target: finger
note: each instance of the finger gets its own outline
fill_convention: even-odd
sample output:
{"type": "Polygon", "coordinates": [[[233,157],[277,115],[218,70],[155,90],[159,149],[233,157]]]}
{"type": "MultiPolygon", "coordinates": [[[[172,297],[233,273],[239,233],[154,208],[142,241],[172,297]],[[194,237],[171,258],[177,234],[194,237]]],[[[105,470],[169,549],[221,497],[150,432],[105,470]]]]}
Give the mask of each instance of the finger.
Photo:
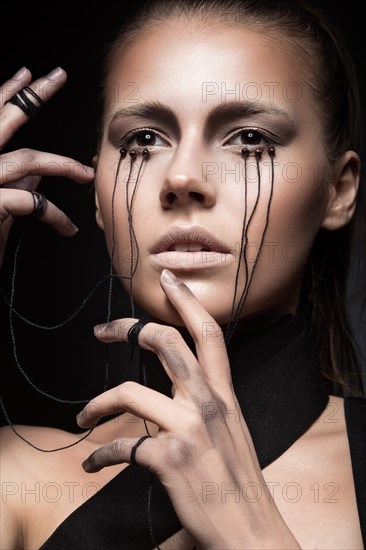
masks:
{"type": "MultiPolygon", "coordinates": [[[[24,190],[6,189],[2,188],[0,191],[0,222],[2,223],[11,216],[26,216],[32,214],[34,210],[34,203],[32,195],[29,191],[24,190]]],[[[72,236],[77,233],[78,229],[65,214],[55,205],[48,200],[46,210],[38,219],[43,222],[52,225],[62,236],[72,236]]]]}
{"type": "Polygon", "coordinates": [[[212,383],[213,387],[220,388],[231,387],[231,377],[229,364],[226,347],[221,328],[211,315],[206,311],[188,287],[169,270],[163,269],[161,276],[161,285],[168,298],[178,312],[190,334],[194,340],[196,347],[198,361],[208,378],[212,383]]]}
{"type": "MultiPolygon", "coordinates": [[[[196,397],[199,402],[199,396],[203,396],[203,375],[199,366],[196,358],[178,331],[172,327],[149,322],[141,330],[138,337],[138,343],[141,348],[151,351],[157,355],[171,381],[174,385],[177,392],[179,391],[182,397],[196,397]]],[[[128,342],[128,333],[131,327],[137,320],[125,318],[112,321],[106,325],[94,326],[94,333],[99,340],[106,343],[121,341],[128,342]]]]}
{"type": "Polygon", "coordinates": [[[30,71],[25,67],[23,67],[14,75],[9,79],[2,85],[0,87],[0,109],[4,104],[8,100],[14,95],[21,89],[26,86],[31,82],[32,76],[30,71]]]}
{"type": "Polygon", "coordinates": [[[183,406],[175,402],[170,398],[152,389],[131,381],[128,381],[99,395],[86,405],[82,411],[77,415],[77,422],[80,427],[85,428],[90,428],[96,425],[100,419],[106,416],[123,412],[129,412],[140,418],[150,421],[157,425],[162,429],[168,431],[178,430],[186,426],[188,420],[193,414],[183,406]]]}
{"type": "Polygon", "coordinates": [[[30,175],[22,178],[14,182],[9,182],[8,186],[7,184],[2,185],[2,188],[19,189],[27,190],[29,191],[34,190],[34,192],[37,188],[41,180],[41,176],[35,175],[30,175]]]}
{"type": "MultiPolygon", "coordinates": [[[[0,141],[0,149],[4,147],[4,146],[17,130],[22,125],[29,120],[29,116],[19,107],[11,103],[7,103],[1,107],[1,125],[2,129],[0,141]]],[[[62,68],[58,67],[47,75],[38,79],[28,86],[39,97],[42,102],[46,102],[66,83],[67,77],[66,73],[62,68]]],[[[25,92],[29,100],[33,103],[35,107],[40,107],[40,102],[32,96],[29,92],[25,92]]]]}
{"type": "Polygon", "coordinates": [[[53,176],[66,177],[80,183],[89,183],[95,176],[93,168],[86,166],[71,158],[49,153],[24,148],[13,152],[6,153],[1,156],[0,171],[0,184],[9,184],[29,175],[53,176]]]}
{"type": "Polygon", "coordinates": [[[162,448],[162,440],[157,438],[148,437],[139,445],[141,438],[125,438],[117,439],[100,448],[95,451],[84,461],[82,465],[85,471],[89,473],[97,472],[106,466],[110,466],[127,462],[131,463],[131,453],[135,447],[135,462],[140,466],[155,469],[159,465],[162,448]]]}

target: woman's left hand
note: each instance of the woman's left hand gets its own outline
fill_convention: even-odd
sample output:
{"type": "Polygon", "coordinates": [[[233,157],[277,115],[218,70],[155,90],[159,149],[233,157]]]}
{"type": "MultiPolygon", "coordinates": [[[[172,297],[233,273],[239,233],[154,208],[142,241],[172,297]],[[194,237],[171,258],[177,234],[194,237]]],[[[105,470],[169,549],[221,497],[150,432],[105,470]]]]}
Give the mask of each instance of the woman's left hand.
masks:
{"type": "MultiPolygon", "coordinates": [[[[157,437],[146,439],[136,450],[137,463],[155,473],[165,487],[183,527],[190,533],[200,549],[287,548],[299,548],[298,544],[285,523],[268,490],[259,465],[251,437],[234,393],[226,348],[221,328],[202,306],[186,285],[166,269],[161,274],[161,285],[168,298],[178,312],[195,343],[197,358],[191,351],[177,329],[149,322],[139,334],[139,346],[157,354],[173,384],[174,396],[170,398],[154,390],[133,382],[126,382],[100,395],[77,416],[80,427],[91,427],[118,405],[121,412],[129,411],[157,425],[159,429],[157,437]],[[242,488],[247,483],[253,484],[261,497],[254,502],[243,497],[242,488]]],[[[95,472],[106,466],[130,461],[131,451],[138,439],[122,438],[103,446],[90,455],[83,465],[86,472],[95,472]]],[[[128,341],[127,334],[135,319],[114,320],[104,327],[96,327],[95,334],[102,342],[128,341]]]]}

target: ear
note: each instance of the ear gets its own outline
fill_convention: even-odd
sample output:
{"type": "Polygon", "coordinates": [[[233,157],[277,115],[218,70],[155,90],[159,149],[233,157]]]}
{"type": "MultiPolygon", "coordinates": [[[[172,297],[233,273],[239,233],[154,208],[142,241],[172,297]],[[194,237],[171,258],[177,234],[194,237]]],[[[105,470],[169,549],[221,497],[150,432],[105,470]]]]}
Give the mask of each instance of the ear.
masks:
{"type": "Polygon", "coordinates": [[[354,213],[356,205],[356,199],[360,176],[360,157],[353,151],[346,151],[336,162],[335,181],[329,186],[328,195],[328,201],[325,208],[323,217],[321,227],[328,230],[336,230],[348,224],[354,213]]]}
{"type": "MultiPolygon", "coordinates": [[[[100,210],[98,197],[96,189],[95,188],[95,192],[96,218],[96,222],[99,228],[103,230],[104,232],[104,225],[100,210]]],[[[92,160],[92,166],[95,170],[96,172],[97,168],[98,160],[98,155],[95,155],[92,160]]]]}

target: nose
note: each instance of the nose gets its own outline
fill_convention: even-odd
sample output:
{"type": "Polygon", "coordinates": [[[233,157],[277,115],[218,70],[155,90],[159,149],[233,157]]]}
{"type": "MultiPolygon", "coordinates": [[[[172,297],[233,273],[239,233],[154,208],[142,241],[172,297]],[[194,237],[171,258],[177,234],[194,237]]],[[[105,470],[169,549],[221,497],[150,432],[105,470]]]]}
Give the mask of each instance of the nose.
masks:
{"type": "Polygon", "coordinates": [[[212,181],[204,181],[202,168],[203,164],[201,152],[191,147],[185,148],[182,145],[176,152],[160,191],[160,201],[163,208],[168,209],[198,205],[204,208],[211,208],[216,202],[217,191],[212,181]]]}

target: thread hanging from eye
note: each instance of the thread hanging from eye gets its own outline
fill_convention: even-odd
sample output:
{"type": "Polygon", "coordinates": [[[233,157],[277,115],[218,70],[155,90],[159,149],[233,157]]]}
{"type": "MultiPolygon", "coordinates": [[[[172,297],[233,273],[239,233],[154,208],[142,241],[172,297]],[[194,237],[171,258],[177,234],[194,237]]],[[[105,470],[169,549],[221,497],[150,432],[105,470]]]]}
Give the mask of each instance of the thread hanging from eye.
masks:
{"type": "Polygon", "coordinates": [[[274,180],[274,165],[275,147],[271,146],[267,148],[267,152],[271,160],[270,193],[266,211],[266,216],[265,225],[260,242],[250,275],[249,273],[247,257],[248,235],[248,231],[259,202],[261,191],[261,174],[259,162],[265,150],[263,147],[257,147],[254,151],[245,147],[240,151],[244,159],[244,176],[245,184],[244,207],[244,214],[243,225],[238,266],[236,273],[233,299],[230,320],[227,326],[225,337],[226,346],[229,344],[240,318],[240,314],[245,303],[257,263],[263,244],[269,221],[270,208],[273,194],[274,180]],[[251,153],[254,154],[256,163],[258,183],[258,191],[254,206],[247,223],[247,161],[251,153]],[[241,268],[241,258],[243,258],[245,274],[245,284],[239,300],[237,306],[235,306],[237,295],[239,277],[239,273],[241,268]]]}
{"type": "Polygon", "coordinates": [[[263,148],[261,147],[259,147],[255,149],[254,153],[257,159],[261,159],[263,152],[263,148]]]}
{"type": "MultiPolygon", "coordinates": [[[[265,147],[258,147],[255,149],[250,149],[247,147],[243,147],[241,151],[241,155],[242,155],[244,159],[248,159],[248,158],[252,153],[256,158],[260,159],[265,151],[265,147]]],[[[267,148],[267,152],[271,158],[275,155],[275,146],[271,146],[267,148]]]]}
{"type": "Polygon", "coordinates": [[[139,248],[133,224],[132,209],[138,183],[143,165],[150,157],[150,152],[146,147],[142,151],[133,149],[128,152],[131,158],[130,170],[126,187],[126,206],[128,217],[130,249],[131,253],[130,258],[129,296],[131,309],[131,316],[135,317],[135,307],[133,297],[133,277],[137,269],[139,256],[139,248]],[[142,158],[138,169],[131,196],[129,192],[131,175],[133,170],[134,163],[140,153],[142,158]],[[135,250],[136,252],[136,260],[135,257],[135,250]]]}
{"type": "MultiPolygon", "coordinates": [[[[135,309],[133,297],[133,277],[137,269],[139,257],[139,247],[133,225],[133,220],[132,209],[135,196],[140,175],[143,165],[150,157],[150,151],[146,148],[141,151],[142,159],[138,170],[134,187],[132,192],[131,199],[129,197],[129,186],[134,163],[139,154],[134,150],[128,151],[131,158],[130,170],[126,186],[126,205],[128,216],[129,234],[130,248],[131,252],[130,265],[129,290],[129,294],[131,310],[131,317],[135,317],[135,309]],[[134,245],[136,249],[136,262],[134,266],[134,245]]],[[[151,514],[152,495],[153,483],[153,473],[151,473],[149,485],[147,504],[147,516],[150,535],[154,547],[160,550],[160,546],[156,543],[154,533],[151,514]]],[[[141,350],[139,347],[140,357],[140,379],[143,385],[147,386],[145,365],[142,359],[141,350]]],[[[132,362],[134,347],[132,347],[130,357],[129,366],[132,362]]],[[[150,435],[147,424],[144,418],[144,423],[147,434],[150,435]]],[[[126,371],[125,378],[127,373],[126,371]]]]}
{"type": "MultiPolygon", "coordinates": [[[[112,194],[112,246],[109,275],[104,276],[95,286],[78,309],[64,321],[55,325],[46,326],[38,324],[29,320],[17,312],[14,307],[15,284],[15,280],[17,269],[17,262],[19,251],[23,240],[24,232],[17,245],[14,257],[13,273],[11,283],[11,293],[10,300],[4,300],[8,303],[9,309],[9,322],[15,363],[19,371],[24,377],[28,384],[38,393],[56,402],[68,404],[85,404],[89,402],[91,398],[85,399],[72,400],[55,396],[37,386],[30,378],[21,366],[18,356],[13,320],[13,315],[16,315],[29,325],[45,330],[54,330],[65,325],[76,316],[77,313],[82,310],[95,291],[105,279],[110,281],[107,302],[107,322],[109,322],[111,317],[112,285],[114,276],[113,271],[113,261],[115,254],[116,241],[115,237],[114,208],[115,194],[118,183],[121,164],[123,159],[127,156],[128,150],[125,146],[119,149],[119,158],[115,175],[114,184],[112,194]]],[[[65,446],[49,449],[40,448],[24,437],[13,425],[8,415],[1,397],[0,398],[0,406],[7,422],[17,437],[38,451],[50,453],[59,451],[74,446],[90,435],[94,428],[92,428],[84,435],[79,439],[65,446]]],[[[109,363],[107,347],[106,348],[105,379],[103,392],[107,389],[109,376],[109,363]]],[[[137,157],[137,152],[133,149],[130,153],[131,159],[131,169],[128,178],[128,182],[131,176],[133,160],[137,157]]],[[[150,157],[150,152],[145,148],[142,152],[143,162],[150,157]]],[[[126,369],[125,378],[126,380],[128,368],[126,369]]],[[[136,240],[136,247],[138,252],[138,246],[136,240]]]]}
{"type": "Polygon", "coordinates": [[[247,159],[249,157],[250,151],[248,148],[244,147],[241,151],[241,153],[244,159],[247,159]]]}

